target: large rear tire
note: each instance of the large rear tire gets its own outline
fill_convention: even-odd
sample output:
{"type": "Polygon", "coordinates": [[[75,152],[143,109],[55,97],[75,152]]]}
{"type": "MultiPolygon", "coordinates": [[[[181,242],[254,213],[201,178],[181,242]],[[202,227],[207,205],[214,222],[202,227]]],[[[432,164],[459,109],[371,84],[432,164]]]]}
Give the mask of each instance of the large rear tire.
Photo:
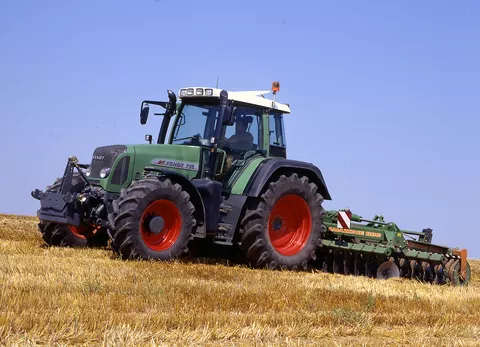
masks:
{"type": "Polygon", "coordinates": [[[273,269],[279,268],[290,269],[307,269],[308,265],[316,259],[316,251],[321,242],[323,218],[325,212],[321,205],[323,201],[322,197],[317,191],[317,186],[304,176],[300,178],[295,173],[287,177],[283,174],[276,182],[271,182],[268,189],[254,206],[247,210],[241,224],[241,248],[248,262],[255,267],[267,267],[273,269]]]}
{"type": "MultiPolygon", "coordinates": [[[[44,241],[48,246],[69,247],[106,246],[108,242],[108,235],[105,229],[99,229],[89,226],[84,226],[76,227],[40,220],[38,227],[44,241]]],[[[84,183],[79,173],[74,173],[72,179],[72,187],[70,190],[71,193],[79,193],[84,187],[84,183]]],[[[60,188],[61,178],[57,178],[53,184],[46,189],[50,191],[56,191],[60,188]]]]}
{"type": "Polygon", "coordinates": [[[194,216],[195,209],[190,200],[189,194],[183,190],[179,184],[174,184],[168,179],[153,177],[149,177],[140,181],[134,181],[128,189],[122,189],[120,197],[112,203],[113,209],[114,233],[111,245],[114,251],[118,253],[123,259],[134,259],[171,260],[187,254],[189,242],[193,239],[193,229],[196,223],[194,216]],[[156,225],[158,229],[152,229],[156,225]]]}

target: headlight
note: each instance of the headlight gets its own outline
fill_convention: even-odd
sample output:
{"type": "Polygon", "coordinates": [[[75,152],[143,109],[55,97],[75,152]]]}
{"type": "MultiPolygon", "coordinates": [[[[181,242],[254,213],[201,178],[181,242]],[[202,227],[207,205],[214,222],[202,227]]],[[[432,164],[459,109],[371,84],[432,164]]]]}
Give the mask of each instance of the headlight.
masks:
{"type": "Polygon", "coordinates": [[[108,176],[110,172],[110,168],[103,168],[100,172],[100,177],[102,178],[106,178],[108,176]]]}
{"type": "Polygon", "coordinates": [[[85,172],[86,176],[89,177],[90,177],[91,173],[91,169],[92,168],[88,167],[85,172]]]}

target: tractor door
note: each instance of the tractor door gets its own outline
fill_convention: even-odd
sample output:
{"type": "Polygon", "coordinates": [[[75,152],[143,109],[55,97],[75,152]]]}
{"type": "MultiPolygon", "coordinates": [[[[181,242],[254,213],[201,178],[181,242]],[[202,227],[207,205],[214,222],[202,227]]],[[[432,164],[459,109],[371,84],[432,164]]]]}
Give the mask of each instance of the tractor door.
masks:
{"type": "Polygon", "coordinates": [[[218,179],[224,183],[224,187],[228,187],[228,182],[245,164],[248,159],[259,155],[264,148],[262,118],[262,110],[258,108],[245,106],[237,106],[235,110],[235,123],[231,126],[226,126],[220,147],[224,155],[219,157],[223,158],[217,167],[218,171],[218,179]]]}

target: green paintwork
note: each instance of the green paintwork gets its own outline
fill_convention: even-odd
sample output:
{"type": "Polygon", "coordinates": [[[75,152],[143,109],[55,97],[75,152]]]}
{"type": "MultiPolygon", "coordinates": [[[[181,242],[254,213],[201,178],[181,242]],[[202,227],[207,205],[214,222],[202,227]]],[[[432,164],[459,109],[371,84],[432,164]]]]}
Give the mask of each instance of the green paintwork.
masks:
{"type": "Polygon", "coordinates": [[[129,155],[131,157],[130,162],[128,179],[124,185],[115,185],[111,183],[112,175],[104,179],[100,179],[100,184],[107,192],[114,193],[119,193],[122,188],[128,187],[133,180],[138,177],[143,178],[144,168],[148,166],[175,172],[179,173],[191,179],[197,176],[198,172],[202,167],[200,160],[200,156],[201,148],[197,146],[145,144],[143,145],[127,146],[127,151],[121,155],[116,159],[111,172],[113,172],[115,167],[122,157],[129,155]],[[186,169],[177,167],[157,165],[159,160],[164,160],[168,161],[164,165],[170,161],[184,163],[183,167],[190,165],[196,166],[186,169]]]}
{"type": "Polygon", "coordinates": [[[164,169],[177,172],[191,179],[195,177],[200,169],[200,158],[201,148],[197,146],[177,145],[137,145],[135,148],[135,156],[134,171],[142,173],[144,167],[149,166],[157,167],[160,169],[164,169]],[[154,159],[162,159],[180,162],[184,163],[183,168],[158,165],[154,159]],[[187,165],[196,165],[195,169],[191,166],[187,169],[187,165]]]}
{"type": "Polygon", "coordinates": [[[252,158],[244,164],[244,166],[239,169],[233,176],[232,174],[231,183],[232,188],[231,190],[231,194],[242,195],[244,194],[245,189],[253,174],[258,167],[266,158],[262,156],[259,156],[252,158]]]}
{"type": "Polygon", "coordinates": [[[115,161],[111,169],[112,174],[113,173],[117,165],[123,157],[127,156],[131,156],[128,176],[126,182],[122,185],[112,184],[111,181],[114,175],[110,174],[107,178],[102,179],[100,178],[92,178],[93,181],[97,181],[100,186],[106,191],[110,193],[120,193],[120,190],[129,186],[131,181],[132,181],[133,165],[130,165],[133,163],[134,151],[134,146],[128,144],[126,152],[118,156],[115,161]]]}
{"type": "Polygon", "coordinates": [[[438,262],[442,262],[445,258],[443,254],[435,253],[429,253],[420,251],[412,250],[405,250],[404,254],[406,258],[422,260],[427,261],[438,262]]]}
{"type": "Polygon", "coordinates": [[[361,243],[341,242],[330,240],[322,240],[322,244],[328,247],[337,249],[346,250],[356,251],[364,253],[371,253],[379,255],[390,256],[392,253],[392,249],[379,244],[375,244],[371,245],[372,244],[361,243]]]}
{"type": "Polygon", "coordinates": [[[363,220],[361,216],[354,214],[352,214],[351,220],[358,223],[351,223],[350,229],[337,228],[338,211],[328,211],[324,219],[324,223],[331,233],[338,235],[355,237],[355,238],[366,241],[385,242],[390,247],[406,248],[407,244],[402,231],[395,223],[385,223],[382,216],[376,216],[371,220],[373,221],[366,224],[359,224],[363,220]]]}
{"type": "Polygon", "coordinates": [[[419,250],[410,249],[404,234],[420,236],[420,240],[426,234],[419,232],[414,232],[402,230],[393,222],[385,223],[383,216],[376,216],[371,220],[366,220],[357,214],[352,214],[350,227],[349,229],[337,228],[338,211],[332,210],[327,212],[324,218],[324,223],[328,230],[331,236],[327,236],[322,242],[324,246],[337,249],[349,250],[364,253],[368,253],[380,255],[388,257],[394,253],[404,258],[413,259],[439,264],[445,260],[445,256],[453,256],[453,250],[442,246],[434,245],[420,241],[416,241],[416,244],[422,244],[440,250],[436,253],[419,250]],[[359,224],[365,222],[367,224],[359,224]]]}

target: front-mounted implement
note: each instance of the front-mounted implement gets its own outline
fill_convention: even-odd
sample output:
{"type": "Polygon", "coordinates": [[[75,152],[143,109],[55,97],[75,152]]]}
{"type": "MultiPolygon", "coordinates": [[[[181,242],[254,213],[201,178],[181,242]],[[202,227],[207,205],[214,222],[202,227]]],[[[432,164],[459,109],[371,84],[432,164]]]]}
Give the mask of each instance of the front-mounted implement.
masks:
{"type": "Polygon", "coordinates": [[[392,277],[404,277],[417,279],[438,284],[450,283],[454,285],[465,285],[469,282],[471,274],[470,267],[467,261],[467,253],[465,249],[460,250],[432,244],[432,230],[428,228],[418,232],[402,230],[394,222],[385,222],[383,216],[375,216],[372,220],[365,219],[347,209],[338,211],[328,211],[324,218],[324,226],[325,236],[322,241],[321,261],[323,270],[338,273],[362,275],[384,279],[392,277]]]}

